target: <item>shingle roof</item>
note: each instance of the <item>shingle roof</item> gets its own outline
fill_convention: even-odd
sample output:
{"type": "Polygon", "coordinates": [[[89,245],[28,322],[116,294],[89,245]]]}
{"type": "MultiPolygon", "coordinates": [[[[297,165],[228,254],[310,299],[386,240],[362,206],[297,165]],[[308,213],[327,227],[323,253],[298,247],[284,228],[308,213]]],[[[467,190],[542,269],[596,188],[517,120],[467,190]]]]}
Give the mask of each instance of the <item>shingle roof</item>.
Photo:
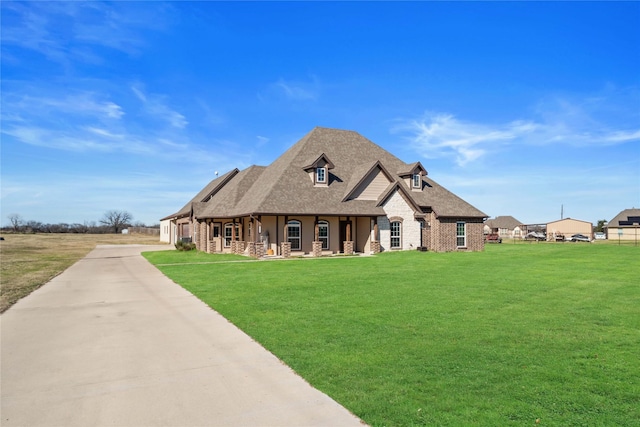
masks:
{"type": "Polygon", "coordinates": [[[634,223],[640,222],[640,209],[633,208],[631,209],[626,209],[621,212],[608,223],[608,227],[619,227],[630,226],[634,223]]]}
{"type": "MultiPolygon", "coordinates": [[[[418,163],[407,164],[356,132],[316,127],[268,166],[253,166],[237,173],[221,188],[216,188],[210,202],[196,206],[196,216],[201,218],[214,217],[237,217],[251,214],[308,215],[334,215],[371,216],[384,215],[383,209],[373,200],[342,200],[357,185],[376,162],[380,163],[413,200],[415,204],[426,210],[430,208],[439,216],[472,217],[487,217],[483,213],[425,176],[426,185],[423,192],[412,192],[406,183],[394,172],[412,170],[418,163]],[[332,161],[333,167],[329,172],[329,186],[316,186],[304,168],[323,155],[332,161]]],[[[207,187],[216,187],[214,179],[207,187]]],[[[196,196],[191,202],[203,202],[196,196]]],[[[206,188],[198,194],[207,194],[206,188]]]]}
{"type": "Polygon", "coordinates": [[[503,229],[508,229],[512,230],[523,224],[512,216],[497,216],[496,218],[485,220],[485,224],[492,228],[503,229]]]}
{"type": "Polygon", "coordinates": [[[218,177],[217,177],[211,181],[176,213],[169,215],[161,220],[173,218],[188,216],[191,212],[195,203],[205,202],[205,201],[213,196],[231,180],[240,171],[236,168],[218,177]]]}

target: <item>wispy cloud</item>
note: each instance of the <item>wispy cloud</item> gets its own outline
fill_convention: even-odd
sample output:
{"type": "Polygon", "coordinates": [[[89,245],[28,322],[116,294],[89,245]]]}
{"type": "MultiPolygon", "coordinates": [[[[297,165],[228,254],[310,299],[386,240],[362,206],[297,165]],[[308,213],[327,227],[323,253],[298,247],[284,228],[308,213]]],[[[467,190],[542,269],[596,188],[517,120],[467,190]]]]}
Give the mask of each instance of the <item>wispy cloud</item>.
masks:
{"type": "Polygon", "coordinates": [[[270,140],[269,138],[262,136],[259,135],[256,137],[258,140],[257,146],[259,147],[263,146],[269,142],[270,140]]]}
{"type": "Polygon", "coordinates": [[[291,101],[314,101],[318,99],[320,95],[320,84],[318,80],[315,76],[312,76],[311,81],[290,81],[280,78],[279,80],[268,85],[265,94],[259,94],[258,97],[264,100],[264,95],[270,96],[281,97],[291,101]]]}
{"type": "Polygon", "coordinates": [[[454,153],[458,164],[462,166],[477,159],[486,153],[489,144],[501,143],[515,139],[522,135],[535,131],[538,126],[533,123],[518,121],[499,126],[494,126],[462,121],[450,114],[436,113],[427,113],[423,118],[405,121],[394,127],[393,132],[407,132],[411,134],[410,138],[414,144],[418,146],[426,158],[433,158],[454,153]]]}
{"type": "Polygon", "coordinates": [[[432,158],[453,156],[458,166],[463,166],[505,146],[512,145],[534,145],[563,144],[580,147],[616,145],[640,140],[640,112],[629,105],[640,103],[640,97],[637,93],[628,100],[628,92],[621,97],[619,91],[610,91],[609,96],[590,97],[581,102],[564,97],[556,97],[545,100],[537,105],[531,118],[525,118],[500,124],[476,122],[457,118],[453,114],[438,112],[429,112],[418,118],[397,120],[391,131],[397,134],[403,134],[426,158],[432,158]]]}
{"type": "Polygon", "coordinates": [[[122,107],[109,99],[93,92],[85,91],[64,91],[71,93],[62,94],[59,90],[51,96],[45,95],[38,95],[35,90],[26,89],[28,93],[5,90],[3,102],[3,111],[10,111],[16,114],[21,113],[33,116],[38,116],[43,119],[54,115],[71,114],[86,117],[91,116],[98,120],[111,119],[119,119],[125,114],[122,107]]]}
{"type": "Polygon", "coordinates": [[[50,60],[68,65],[73,61],[96,63],[103,61],[94,48],[99,47],[120,51],[132,55],[138,54],[146,44],[145,37],[149,31],[160,31],[169,26],[171,14],[167,13],[168,4],[154,9],[129,3],[124,7],[117,3],[85,2],[2,2],[3,20],[2,37],[4,45],[38,52],[50,60]]]}
{"type": "Polygon", "coordinates": [[[166,103],[166,97],[159,95],[152,94],[150,95],[145,94],[140,88],[133,86],[131,89],[138,99],[143,103],[145,112],[150,115],[163,122],[168,123],[173,127],[183,129],[189,124],[184,115],[170,108],[166,103]]]}
{"type": "MultiPolygon", "coordinates": [[[[166,156],[173,159],[188,158],[199,149],[191,143],[190,136],[182,131],[187,123],[185,118],[162,103],[160,95],[146,95],[137,89],[135,97],[124,98],[119,101],[113,100],[104,92],[60,89],[53,85],[26,86],[17,81],[5,87],[1,103],[2,109],[2,126],[0,131],[4,137],[2,141],[14,141],[34,146],[81,153],[120,153],[140,154],[158,157],[166,156]],[[146,131],[140,124],[144,124],[132,98],[142,100],[142,112],[154,117],[146,131]],[[129,119],[122,104],[128,104],[128,109],[133,111],[129,119]],[[157,126],[156,120],[167,122],[168,126],[157,126]]],[[[203,151],[199,159],[211,159],[210,155],[203,151]]]]}

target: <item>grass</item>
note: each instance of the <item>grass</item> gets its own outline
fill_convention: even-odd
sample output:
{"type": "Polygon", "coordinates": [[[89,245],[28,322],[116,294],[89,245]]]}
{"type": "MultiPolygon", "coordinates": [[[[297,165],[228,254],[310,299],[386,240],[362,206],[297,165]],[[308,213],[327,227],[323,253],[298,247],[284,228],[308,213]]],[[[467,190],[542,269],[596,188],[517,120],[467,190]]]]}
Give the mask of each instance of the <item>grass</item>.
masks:
{"type": "Polygon", "coordinates": [[[21,298],[27,295],[60,273],[90,252],[98,244],[159,244],[159,237],[141,234],[118,235],[111,234],[4,234],[6,240],[0,241],[0,313],[6,310],[21,298]]]}
{"type": "Polygon", "coordinates": [[[585,244],[488,245],[481,253],[429,253],[409,252],[387,253],[374,257],[309,259],[271,262],[228,262],[247,258],[196,253],[159,252],[143,254],[171,278],[188,289],[275,354],[317,388],[331,396],[371,426],[459,425],[640,426],[640,287],[640,248],[629,246],[585,244]]]}

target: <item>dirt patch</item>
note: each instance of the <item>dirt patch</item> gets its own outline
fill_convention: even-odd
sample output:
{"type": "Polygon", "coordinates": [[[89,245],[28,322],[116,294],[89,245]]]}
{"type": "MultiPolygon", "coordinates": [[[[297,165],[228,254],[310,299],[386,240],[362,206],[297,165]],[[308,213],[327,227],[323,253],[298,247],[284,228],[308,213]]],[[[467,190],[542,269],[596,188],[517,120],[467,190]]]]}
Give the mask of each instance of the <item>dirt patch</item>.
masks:
{"type": "Polygon", "coordinates": [[[44,284],[86,255],[99,244],[159,244],[159,237],[146,234],[131,234],[125,235],[117,234],[9,234],[3,236],[5,240],[0,240],[0,313],[5,311],[18,300],[44,284]]]}

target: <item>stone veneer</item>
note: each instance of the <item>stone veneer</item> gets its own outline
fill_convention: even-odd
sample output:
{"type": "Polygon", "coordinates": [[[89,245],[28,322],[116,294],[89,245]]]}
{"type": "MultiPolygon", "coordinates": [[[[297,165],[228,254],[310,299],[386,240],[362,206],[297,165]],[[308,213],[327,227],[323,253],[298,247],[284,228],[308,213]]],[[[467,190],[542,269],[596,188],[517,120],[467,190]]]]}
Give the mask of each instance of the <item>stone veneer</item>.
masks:
{"type": "Polygon", "coordinates": [[[252,257],[256,257],[256,243],[254,242],[249,242],[247,243],[248,255],[252,257]]]}
{"type": "Polygon", "coordinates": [[[314,257],[318,257],[322,256],[322,242],[320,241],[313,241],[312,244],[312,254],[314,257]]]}
{"type": "Polygon", "coordinates": [[[282,257],[287,258],[291,256],[291,243],[289,242],[282,242],[281,245],[281,253],[282,257]]]}
{"type": "Polygon", "coordinates": [[[248,242],[247,244],[248,252],[249,256],[257,258],[263,258],[265,253],[264,248],[264,244],[261,242],[248,242]]]}
{"type": "Polygon", "coordinates": [[[352,241],[345,241],[343,242],[344,246],[344,254],[349,255],[350,255],[354,253],[354,242],[352,241]]]}
{"type": "Polygon", "coordinates": [[[199,222],[198,244],[198,248],[197,249],[202,251],[206,251],[207,235],[207,225],[205,222],[201,222],[200,224],[199,222]]]}
{"type": "Polygon", "coordinates": [[[381,248],[380,243],[379,241],[375,241],[371,242],[371,253],[375,254],[380,253],[381,248]]]}

